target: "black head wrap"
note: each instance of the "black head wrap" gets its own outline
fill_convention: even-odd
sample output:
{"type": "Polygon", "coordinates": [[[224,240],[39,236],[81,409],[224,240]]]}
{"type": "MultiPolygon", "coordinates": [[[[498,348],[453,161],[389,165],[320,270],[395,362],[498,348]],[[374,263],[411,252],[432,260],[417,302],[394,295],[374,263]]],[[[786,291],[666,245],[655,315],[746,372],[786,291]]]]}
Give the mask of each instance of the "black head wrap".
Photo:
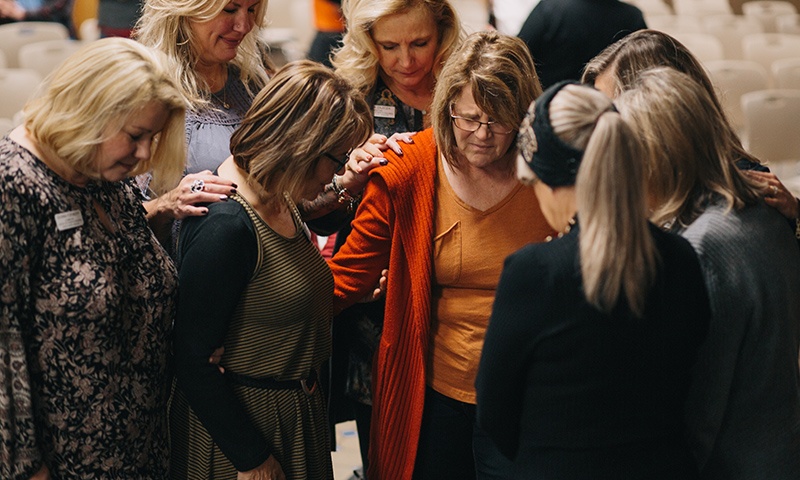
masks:
{"type": "Polygon", "coordinates": [[[550,103],[557,93],[565,86],[580,83],[575,81],[567,80],[553,85],[546,90],[529,108],[520,128],[517,142],[519,151],[528,165],[538,178],[548,186],[554,187],[574,185],[580,163],[584,152],[574,148],[561,140],[554,132],[549,117],[549,107],[550,103]]]}

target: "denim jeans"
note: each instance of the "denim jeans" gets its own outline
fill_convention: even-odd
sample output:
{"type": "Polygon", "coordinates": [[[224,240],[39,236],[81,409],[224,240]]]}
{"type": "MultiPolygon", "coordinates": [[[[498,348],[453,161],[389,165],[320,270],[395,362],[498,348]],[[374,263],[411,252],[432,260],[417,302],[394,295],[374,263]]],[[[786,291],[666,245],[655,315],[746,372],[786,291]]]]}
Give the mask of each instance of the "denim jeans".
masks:
{"type": "Polygon", "coordinates": [[[474,404],[461,402],[441,394],[427,387],[419,443],[414,472],[414,480],[498,480],[511,478],[512,462],[500,453],[491,440],[477,425],[475,420],[476,408],[474,404]]]}

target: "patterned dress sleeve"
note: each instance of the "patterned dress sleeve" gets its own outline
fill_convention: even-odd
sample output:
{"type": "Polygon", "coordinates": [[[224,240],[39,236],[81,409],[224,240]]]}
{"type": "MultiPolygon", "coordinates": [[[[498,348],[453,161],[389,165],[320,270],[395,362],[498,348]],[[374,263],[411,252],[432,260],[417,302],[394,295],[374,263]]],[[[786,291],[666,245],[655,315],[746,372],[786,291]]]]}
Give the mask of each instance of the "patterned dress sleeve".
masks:
{"type": "Polygon", "coordinates": [[[34,422],[33,394],[23,334],[25,325],[34,316],[34,306],[31,301],[31,269],[36,263],[36,239],[42,237],[38,233],[34,204],[21,193],[27,189],[5,168],[1,175],[0,188],[0,479],[29,479],[41,466],[42,456],[37,444],[34,422]]]}

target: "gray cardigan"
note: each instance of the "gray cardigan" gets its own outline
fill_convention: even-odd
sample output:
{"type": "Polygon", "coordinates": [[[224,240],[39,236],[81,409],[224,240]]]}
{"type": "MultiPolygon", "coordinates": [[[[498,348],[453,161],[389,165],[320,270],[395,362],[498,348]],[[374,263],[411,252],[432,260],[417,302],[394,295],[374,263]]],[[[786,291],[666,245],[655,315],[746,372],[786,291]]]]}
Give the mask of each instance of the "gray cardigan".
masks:
{"type": "Polygon", "coordinates": [[[681,233],[696,248],[711,301],[712,317],[706,341],[701,350],[687,404],[689,438],[704,479],[776,480],[800,479],[800,396],[798,382],[798,344],[800,337],[800,251],[785,221],[774,209],[762,204],[727,213],[721,203],[710,205],[699,218],[681,233]]]}

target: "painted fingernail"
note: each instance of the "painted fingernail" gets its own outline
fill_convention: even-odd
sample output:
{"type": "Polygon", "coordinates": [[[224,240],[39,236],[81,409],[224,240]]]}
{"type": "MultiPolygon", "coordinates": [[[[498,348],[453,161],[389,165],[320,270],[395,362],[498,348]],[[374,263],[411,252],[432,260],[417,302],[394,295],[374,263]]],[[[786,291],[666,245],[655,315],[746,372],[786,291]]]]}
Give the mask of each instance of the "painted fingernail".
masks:
{"type": "Polygon", "coordinates": [[[380,165],[384,166],[388,164],[388,160],[384,158],[379,161],[380,165]]]}
{"type": "Polygon", "coordinates": [[[232,185],[234,189],[239,187],[238,186],[236,183],[232,183],[232,185]]]}
{"type": "Polygon", "coordinates": [[[205,209],[201,211],[202,216],[203,215],[207,215],[208,213],[208,209],[205,209]]]}
{"type": "Polygon", "coordinates": [[[221,201],[227,201],[229,197],[228,196],[223,194],[224,195],[220,195],[219,197],[221,201]]]}
{"type": "Polygon", "coordinates": [[[402,155],[403,153],[402,149],[399,146],[396,150],[396,152],[398,155],[402,155]]]}
{"type": "Polygon", "coordinates": [[[230,191],[231,196],[232,195],[237,193],[237,192],[236,188],[232,188],[230,191]]]}

